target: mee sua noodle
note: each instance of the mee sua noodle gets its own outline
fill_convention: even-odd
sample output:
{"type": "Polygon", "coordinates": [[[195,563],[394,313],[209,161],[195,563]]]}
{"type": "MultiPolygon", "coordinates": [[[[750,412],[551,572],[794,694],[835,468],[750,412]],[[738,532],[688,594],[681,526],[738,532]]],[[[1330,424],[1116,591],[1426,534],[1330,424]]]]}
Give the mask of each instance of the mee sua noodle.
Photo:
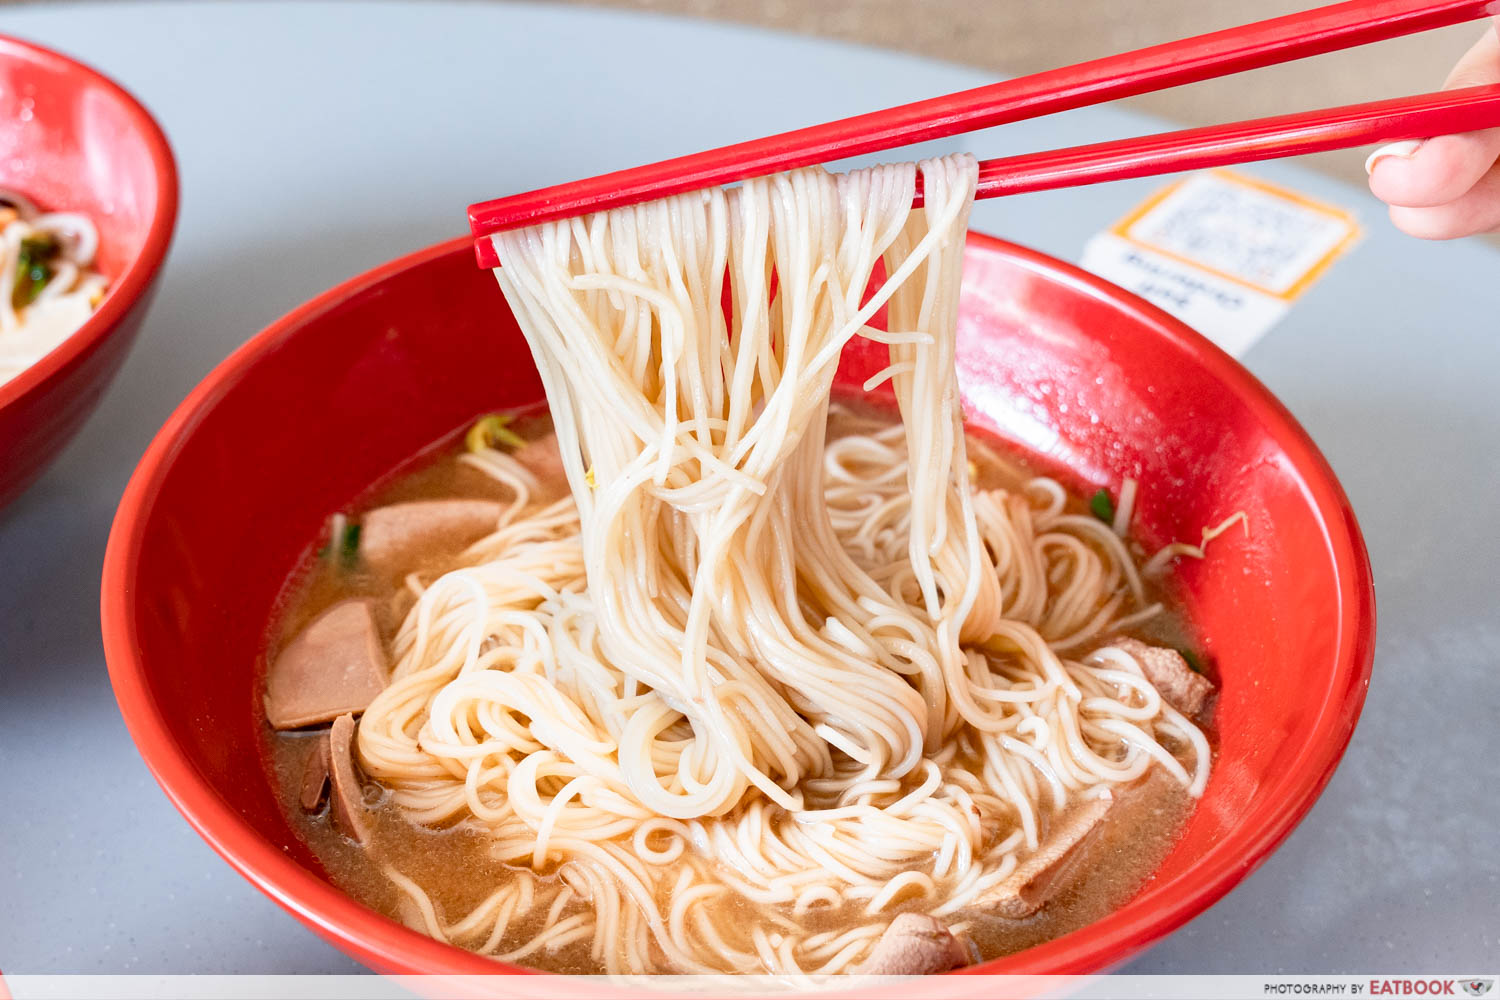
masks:
{"type": "Polygon", "coordinates": [[[1104,522],[1068,511],[1062,487],[1042,478],[1017,491],[977,489],[972,481],[954,364],[959,283],[977,164],[967,155],[837,174],[812,168],[496,236],[497,277],[541,372],[571,497],[535,504],[536,480],[500,449],[467,456],[513,492],[496,530],[466,552],[458,569],[409,583],[419,594],[393,641],[391,682],[366,709],[357,729],[357,761],[412,823],[478,823],[514,873],[471,913],[442,913],[408,872],[389,869],[428,934],[524,964],[574,942],[610,973],[888,971],[871,960],[883,932],[902,914],[925,914],[960,935],[975,910],[1011,905],[1073,817],[1096,814],[1152,768],[1199,795],[1211,764],[1206,737],[1147,680],[1142,643],[1109,640],[1156,612],[1125,543],[1104,522]],[[833,380],[842,348],[855,336],[885,344],[900,423],[854,418],[847,433],[828,435],[833,380]],[[911,208],[919,172],[925,204],[911,208]],[[867,325],[883,307],[887,330],[867,325]]]}

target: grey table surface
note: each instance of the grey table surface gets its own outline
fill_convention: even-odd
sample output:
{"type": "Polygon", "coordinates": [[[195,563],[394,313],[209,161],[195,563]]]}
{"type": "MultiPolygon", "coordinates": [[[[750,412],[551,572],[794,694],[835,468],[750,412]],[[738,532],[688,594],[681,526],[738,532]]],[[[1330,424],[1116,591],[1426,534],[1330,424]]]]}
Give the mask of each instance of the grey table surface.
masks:
{"type": "MultiPolygon", "coordinates": [[[[462,232],[464,205],[494,195],[987,82],[975,71],[878,51],[704,23],[542,5],[423,4],[124,4],[0,8],[0,29],[63,49],[111,73],[155,110],[179,154],[183,193],[179,230],[140,343],[97,414],[44,478],[0,515],[0,966],[8,972],[352,972],[358,967],[303,928],[217,858],[170,806],[139,758],[120,719],[106,676],[97,618],[98,573],[113,512],[134,464],[165,417],[212,366],[265,324],[309,296],[394,255],[462,232]]],[[[1500,254],[1476,242],[1425,246],[1396,235],[1368,194],[1279,163],[1250,171],[1358,212],[1368,234],[1243,360],[1303,421],[1343,481],[1367,534],[1377,581],[1381,628],[1369,702],[1344,762],[1316,807],[1278,852],[1226,898],[1127,966],[1130,973],[1479,972],[1500,958],[1500,846],[1494,761],[1500,712],[1500,404],[1500,254]]],[[[1158,183],[1146,180],[981,205],[974,225],[1069,259],[1158,183]]],[[[970,137],[964,145],[988,156],[1153,130],[1159,122],[1098,108],[970,137]]]]}

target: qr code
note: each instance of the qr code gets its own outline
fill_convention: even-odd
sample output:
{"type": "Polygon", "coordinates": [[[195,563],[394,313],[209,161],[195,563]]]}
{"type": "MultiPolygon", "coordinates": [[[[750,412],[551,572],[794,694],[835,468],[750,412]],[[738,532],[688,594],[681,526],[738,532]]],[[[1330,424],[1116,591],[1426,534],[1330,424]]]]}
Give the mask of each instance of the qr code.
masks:
{"type": "Polygon", "coordinates": [[[1215,172],[1189,178],[1129,226],[1125,235],[1133,241],[1173,255],[1274,294],[1286,294],[1349,239],[1357,229],[1349,216],[1215,172]]]}

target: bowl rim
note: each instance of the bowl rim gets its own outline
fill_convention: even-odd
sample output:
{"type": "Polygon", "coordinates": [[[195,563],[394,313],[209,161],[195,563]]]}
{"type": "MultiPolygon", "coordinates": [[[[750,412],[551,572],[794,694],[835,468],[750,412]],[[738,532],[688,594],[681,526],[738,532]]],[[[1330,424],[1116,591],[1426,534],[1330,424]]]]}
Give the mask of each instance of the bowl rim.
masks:
{"type": "MultiPolygon", "coordinates": [[[[1243,366],[1184,323],[1112,283],[1047,254],[971,231],[969,251],[993,253],[1113,305],[1184,350],[1262,417],[1302,479],[1336,575],[1339,626],[1328,693],[1313,719],[1283,796],[1262,810],[1257,824],[1245,823],[1206,851],[1204,861],[1171,881],[1172,894],[1138,907],[1150,886],[1100,920],[1043,944],[966,969],[959,974],[1051,974],[1105,971],[1157,941],[1223,897],[1268,857],[1308,813],[1340,761],[1361,713],[1373,663],[1375,627],[1373,578],[1365,543],[1347,497],[1322,454],[1290,412],[1243,366]]],[[[175,410],[148,447],[125,489],[109,538],[102,572],[101,621],[109,676],[128,731],[157,782],[185,819],[226,862],[300,921],[361,962],[381,972],[480,975],[533,973],[429,938],[367,908],[300,865],[263,836],[224,801],[179,746],[150,691],[134,628],[137,594],[133,581],[142,556],[145,526],[177,454],[200,420],[259,360],[309,322],[397,274],[449,255],[470,255],[471,238],[462,236],[406,254],[343,282],[277,319],[215,367],[175,410]]]]}
{"type": "Polygon", "coordinates": [[[0,57],[19,55],[59,70],[82,75],[113,94],[121,104],[135,132],[143,138],[154,169],[158,195],[144,243],[117,278],[110,283],[103,301],[84,323],[52,349],[8,381],[0,384],[0,410],[90,353],[121,321],[151,284],[164,259],[174,233],[179,207],[179,179],[175,156],[160,124],[135,96],[110,77],[84,63],[45,46],[7,34],[0,34],[0,57]]]}

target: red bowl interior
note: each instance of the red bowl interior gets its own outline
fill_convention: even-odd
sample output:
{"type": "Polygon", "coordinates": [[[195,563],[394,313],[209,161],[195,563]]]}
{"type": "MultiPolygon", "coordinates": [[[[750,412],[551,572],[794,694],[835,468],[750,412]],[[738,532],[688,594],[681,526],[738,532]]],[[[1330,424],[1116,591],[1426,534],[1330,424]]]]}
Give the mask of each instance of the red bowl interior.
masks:
{"type": "MultiPolygon", "coordinates": [[[[486,410],[536,403],[542,391],[525,346],[491,276],[475,269],[466,239],[401,258],[329,292],[264,331],[213,372],[180,407],[150,447],[125,494],[109,544],[102,587],[104,638],[112,681],[131,734],[157,778],[187,819],[234,867],[302,920],[356,958],[383,971],[462,973],[496,972],[495,964],[414,933],[343,896],[294,834],[255,768],[262,718],[253,696],[257,647],[285,575],[328,516],[415,452],[486,410]]],[[[1292,417],[1239,365],[1172,318],[1102,280],[1033,252],[978,235],[970,237],[960,334],[961,379],[971,420],[1008,438],[1080,487],[1141,478],[1140,526],[1150,540],[1196,539],[1201,528],[1243,509],[1251,530],[1222,535],[1208,560],[1183,566],[1179,580],[1223,685],[1217,712],[1222,754],[1205,796],[1176,848],[1136,898],[1109,917],[1050,943],[980,967],[985,972],[1087,972],[1119,962],[1211,904],[1267,857],[1309,808],[1339,760],[1363,703],[1373,650],[1374,608],[1369,562],[1352,511],[1326,463],[1292,417]]],[[[855,386],[881,362],[851,346],[839,378],[855,386]]]]}
{"type": "Polygon", "coordinates": [[[47,209],[80,211],[90,216],[100,231],[98,267],[112,281],[104,301],[84,325],[49,354],[0,387],[0,505],[16,495],[36,478],[92,411],[134,340],[175,223],[177,207],[177,176],[173,157],[162,130],[138,101],[106,77],[56,52],[0,35],[0,150],[0,185],[20,191],[47,209]]]}

